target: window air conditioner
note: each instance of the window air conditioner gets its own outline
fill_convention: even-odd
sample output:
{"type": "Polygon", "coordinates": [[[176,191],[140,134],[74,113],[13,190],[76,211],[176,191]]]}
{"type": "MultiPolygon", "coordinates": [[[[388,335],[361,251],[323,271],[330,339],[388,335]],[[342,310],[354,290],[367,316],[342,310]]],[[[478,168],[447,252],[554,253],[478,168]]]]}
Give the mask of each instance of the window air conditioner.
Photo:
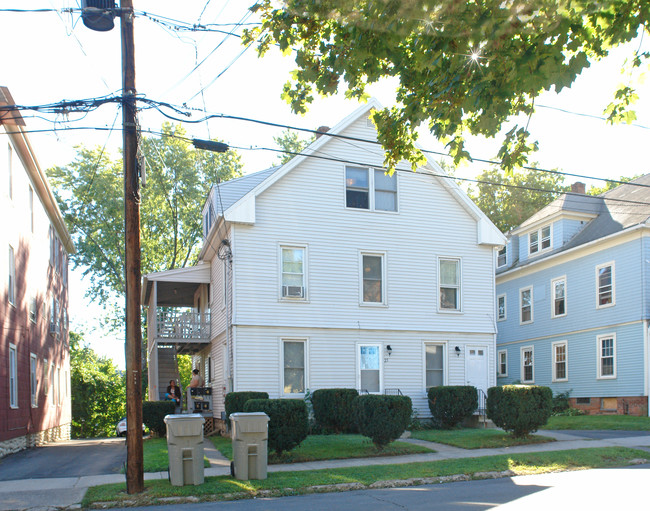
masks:
{"type": "Polygon", "coordinates": [[[283,297],[300,298],[304,298],[304,287],[298,286],[283,286],[282,291],[283,297]]]}

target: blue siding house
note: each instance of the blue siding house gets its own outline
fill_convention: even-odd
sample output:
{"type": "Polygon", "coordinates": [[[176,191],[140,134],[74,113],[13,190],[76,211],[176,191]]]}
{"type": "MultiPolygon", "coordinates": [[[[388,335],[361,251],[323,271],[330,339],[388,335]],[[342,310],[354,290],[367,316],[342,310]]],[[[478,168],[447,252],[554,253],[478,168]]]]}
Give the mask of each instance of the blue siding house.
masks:
{"type": "Polygon", "coordinates": [[[596,197],[584,194],[584,184],[575,182],[570,193],[566,193],[538,212],[508,234],[508,243],[498,255],[496,282],[497,306],[497,380],[500,385],[516,382],[549,386],[555,394],[569,391],[572,406],[592,413],[610,413],[648,415],[650,337],[649,333],[650,233],[650,173],[596,197]]]}

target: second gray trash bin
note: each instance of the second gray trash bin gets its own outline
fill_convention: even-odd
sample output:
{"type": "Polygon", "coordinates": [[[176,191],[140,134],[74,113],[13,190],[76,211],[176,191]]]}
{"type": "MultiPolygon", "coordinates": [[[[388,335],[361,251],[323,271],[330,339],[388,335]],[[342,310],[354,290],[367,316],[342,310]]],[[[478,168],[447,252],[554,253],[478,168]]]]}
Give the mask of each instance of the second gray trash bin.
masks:
{"type": "Polygon", "coordinates": [[[199,485],[204,482],[204,469],[203,426],[205,419],[200,414],[178,414],[174,415],[168,415],[164,418],[167,428],[167,438],[169,462],[169,473],[171,484],[175,486],[190,485],[188,484],[199,485]]]}
{"type": "Polygon", "coordinates": [[[267,479],[267,459],[268,425],[269,418],[264,412],[254,412],[252,413],[234,413],[230,415],[232,436],[234,477],[240,480],[267,479]]]}

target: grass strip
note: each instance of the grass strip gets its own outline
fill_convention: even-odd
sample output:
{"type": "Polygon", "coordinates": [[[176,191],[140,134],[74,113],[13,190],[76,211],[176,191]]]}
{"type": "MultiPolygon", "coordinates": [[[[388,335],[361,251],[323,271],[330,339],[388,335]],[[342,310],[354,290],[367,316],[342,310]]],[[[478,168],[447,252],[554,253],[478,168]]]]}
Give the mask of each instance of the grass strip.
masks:
{"type": "Polygon", "coordinates": [[[440,430],[426,430],[414,431],[410,434],[412,438],[455,446],[460,448],[469,449],[494,448],[543,443],[550,442],[555,440],[551,438],[535,435],[530,435],[524,438],[515,438],[511,435],[500,430],[490,429],[462,428],[464,429],[440,430]]]}
{"type": "Polygon", "coordinates": [[[98,486],[89,488],[82,502],[84,508],[100,502],[102,507],[116,507],[124,505],[149,505],[188,501],[207,501],[304,494],[320,491],[339,491],[381,486],[400,486],[432,483],[432,478],[465,474],[471,478],[492,477],[485,472],[499,472],[503,475],[524,475],[583,469],[625,466],[632,460],[646,459],[648,452],[622,447],[607,447],[557,451],[442,460],[438,461],[392,465],[378,465],[319,470],[269,473],[266,480],[240,481],[227,476],[205,478],[205,483],[198,486],[172,487],[168,481],[162,480],[145,481],[145,492],[137,495],[127,495],[124,483],[98,486]],[[392,481],[385,484],[381,481],[392,481]]]}
{"type": "MultiPolygon", "coordinates": [[[[169,462],[167,444],[167,438],[148,438],[143,441],[143,462],[144,472],[158,472],[167,471],[169,466],[169,462]]],[[[204,467],[207,468],[210,466],[209,460],[204,455],[204,467]]],[[[124,468],[122,468],[120,473],[124,473],[124,468]]]]}
{"type": "Polygon", "coordinates": [[[633,430],[650,431],[650,417],[643,417],[624,415],[584,415],[582,416],[551,416],[547,424],[540,429],[557,430],[633,430]]]}
{"type": "MultiPolygon", "coordinates": [[[[310,435],[296,448],[278,457],[274,452],[269,452],[269,464],[295,463],[339,459],[390,456],[435,452],[431,449],[426,447],[399,441],[393,442],[382,450],[378,450],[374,445],[371,440],[361,435],[344,434],[340,435],[310,435]]],[[[232,442],[230,438],[214,436],[211,439],[216,448],[226,457],[232,460],[232,442]]]]}

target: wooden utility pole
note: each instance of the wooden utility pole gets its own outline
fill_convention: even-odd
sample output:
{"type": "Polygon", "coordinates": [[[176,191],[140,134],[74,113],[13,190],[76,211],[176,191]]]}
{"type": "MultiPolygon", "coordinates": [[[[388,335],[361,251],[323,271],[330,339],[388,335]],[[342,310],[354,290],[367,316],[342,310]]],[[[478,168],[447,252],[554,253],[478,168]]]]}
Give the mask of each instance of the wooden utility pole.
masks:
{"type": "Polygon", "coordinates": [[[137,168],[138,136],[135,79],[134,30],[133,0],[120,0],[122,65],[123,152],[125,215],[125,271],[126,293],[126,338],[125,342],[126,376],[127,450],[127,465],[126,472],[127,494],[139,493],[144,490],[143,473],[142,405],[141,375],[142,371],[141,356],[141,348],[142,340],[140,306],[141,282],[140,220],[140,203],[139,178],[137,168]]]}

